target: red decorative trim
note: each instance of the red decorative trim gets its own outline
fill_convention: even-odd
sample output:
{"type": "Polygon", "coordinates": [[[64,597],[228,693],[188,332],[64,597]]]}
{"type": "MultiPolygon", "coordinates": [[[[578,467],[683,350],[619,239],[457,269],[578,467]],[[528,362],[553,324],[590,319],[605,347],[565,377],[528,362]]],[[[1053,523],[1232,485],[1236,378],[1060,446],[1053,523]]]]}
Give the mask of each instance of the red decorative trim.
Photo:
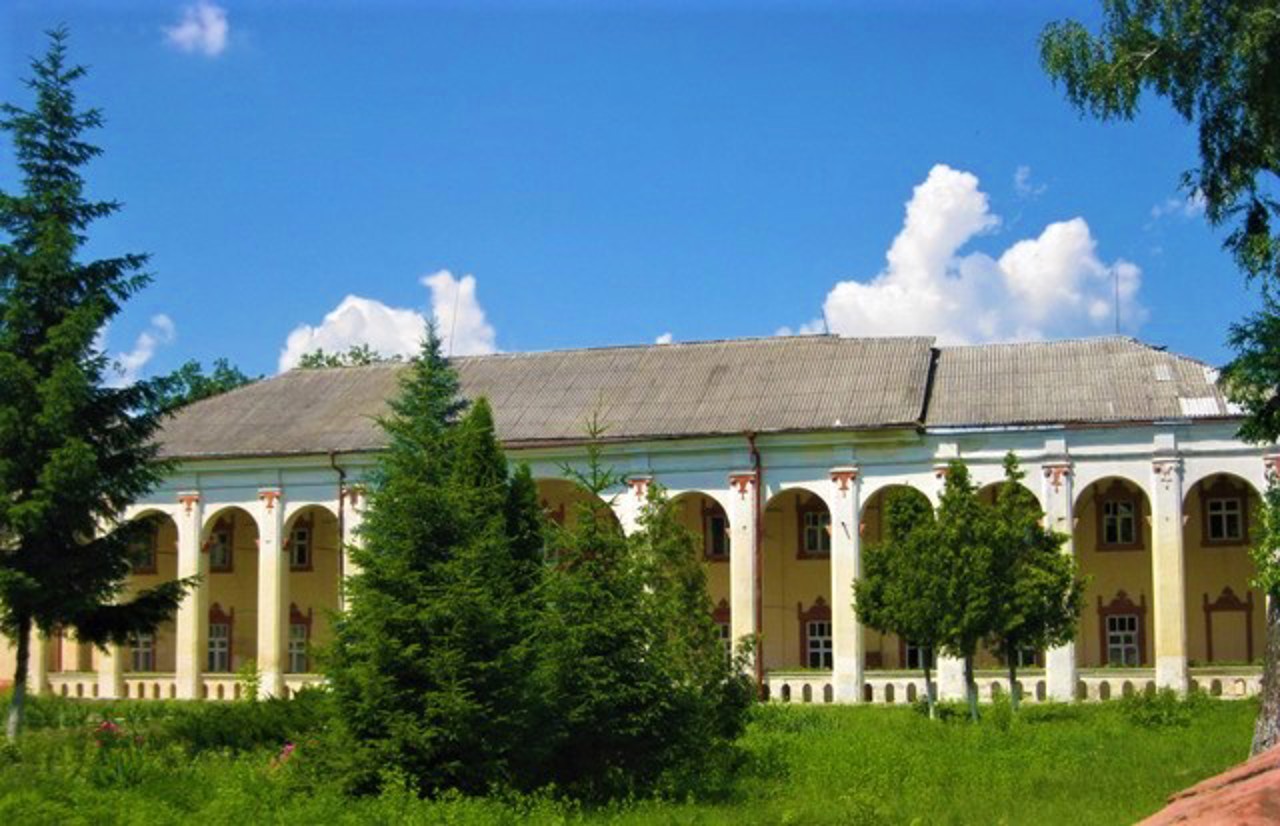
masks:
{"type": "Polygon", "coordinates": [[[362,485],[350,485],[342,488],[340,495],[340,500],[345,500],[354,508],[358,507],[363,498],[367,498],[367,493],[365,489],[362,485]]]}
{"type": "Polygon", "coordinates": [[[1048,480],[1050,485],[1055,493],[1060,493],[1065,483],[1072,475],[1072,465],[1068,462],[1055,462],[1042,465],[1044,478],[1048,480]]]}
{"type": "Polygon", "coordinates": [[[566,508],[563,502],[557,508],[552,509],[547,499],[543,498],[541,502],[542,509],[546,518],[562,527],[565,525],[566,515],[566,508]]]}
{"type": "Polygon", "coordinates": [[[731,620],[731,608],[727,599],[722,598],[713,610],[712,615],[713,621],[718,624],[728,624],[731,620]]]}
{"type": "Polygon", "coordinates": [[[948,463],[939,463],[934,465],[934,474],[936,479],[943,480],[948,476],[950,468],[948,463]]]}
{"type": "Polygon", "coordinates": [[[851,486],[859,477],[859,468],[850,466],[832,469],[830,472],[830,477],[832,481],[837,487],[837,491],[843,496],[847,496],[851,486]]]}
{"type": "Polygon", "coordinates": [[[801,603],[797,603],[797,613],[799,622],[801,667],[809,667],[808,656],[808,623],[812,621],[831,621],[831,609],[823,597],[818,596],[811,607],[807,611],[801,603]]]}
{"type": "Polygon", "coordinates": [[[1280,479],[1280,454],[1270,454],[1263,456],[1263,461],[1266,475],[1269,481],[1276,479],[1280,479]]]}
{"type": "Polygon", "coordinates": [[[830,533],[833,523],[829,509],[821,499],[815,496],[809,496],[798,503],[796,508],[797,528],[797,542],[796,559],[801,560],[811,560],[815,559],[824,560],[830,559],[830,551],[825,552],[808,552],[805,546],[805,515],[813,513],[825,514],[827,518],[828,544],[830,545],[831,538],[830,533]]]}
{"type": "Polygon", "coordinates": [[[1146,666],[1146,614],[1145,595],[1140,594],[1138,604],[1133,603],[1125,591],[1121,588],[1109,604],[1104,605],[1101,596],[1097,596],[1097,611],[1099,619],[1100,656],[1104,665],[1109,665],[1109,655],[1107,638],[1106,617],[1114,615],[1137,615],[1137,639],[1139,666],[1146,666]]]}
{"type": "Polygon", "coordinates": [[[741,471],[729,474],[729,482],[731,487],[736,489],[742,499],[745,499],[752,487],[758,483],[756,471],[741,471]]]}
{"type": "Polygon", "coordinates": [[[627,485],[630,487],[637,498],[643,500],[647,497],[648,489],[654,477],[645,475],[646,476],[637,476],[631,477],[626,480],[627,485]]]}
{"type": "Polygon", "coordinates": [[[282,491],[278,488],[267,488],[258,490],[258,499],[263,502],[266,512],[271,513],[282,496],[282,491]]]}
{"type": "MultiPolygon", "coordinates": [[[[228,612],[224,612],[219,603],[215,602],[210,606],[208,614],[208,622],[210,626],[214,624],[226,624],[228,629],[227,640],[227,656],[228,672],[234,672],[234,606],[228,612]]],[[[208,656],[207,641],[206,644],[205,659],[207,664],[208,656]]]]}
{"type": "Polygon", "coordinates": [[[182,505],[185,514],[191,514],[195,505],[199,503],[201,499],[200,493],[196,492],[182,492],[177,495],[177,499],[180,505],[182,505]]]}
{"type": "Polygon", "coordinates": [[[1156,480],[1165,490],[1170,490],[1173,483],[1181,473],[1182,465],[1181,460],[1175,457],[1154,458],[1152,465],[1156,480]]]}
{"type": "Polygon", "coordinates": [[[1228,585],[1212,604],[1207,593],[1202,595],[1202,605],[1205,616],[1206,634],[1207,662],[1213,663],[1214,659],[1212,617],[1215,612],[1243,612],[1245,616],[1246,650],[1247,662],[1253,663],[1253,598],[1251,590],[1246,592],[1246,600],[1241,601],[1228,585]]]}

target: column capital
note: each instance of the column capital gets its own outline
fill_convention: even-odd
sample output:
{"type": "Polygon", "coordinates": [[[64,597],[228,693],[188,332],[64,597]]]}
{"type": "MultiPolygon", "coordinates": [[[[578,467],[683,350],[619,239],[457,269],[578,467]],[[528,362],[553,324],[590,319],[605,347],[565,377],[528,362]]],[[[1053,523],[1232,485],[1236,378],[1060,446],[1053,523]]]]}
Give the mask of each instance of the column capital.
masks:
{"type": "Polygon", "coordinates": [[[1174,482],[1180,481],[1183,467],[1181,458],[1176,455],[1155,456],[1152,461],[1152,467],[1156,480],[1165,491],[1171,491],[1174,482]]]}
{"type": "Polygon", "coordinates": [[[1273,452],[1262,455],[1262,460],[1264,465],[1264,469],[1268,482],[1275,480],[1280,480],[1280,452],[1273,452]]]}
{"type": "Polygon", "coordinates": [[[1073,474],[1073,463],[1068,459],[1054,459],[1043,462],[1041,466],[1043,475],[1055,493],[1060,493],[1064,485],[1069,481],[1073,474]]]}
{"type": "Polygon", "coordinates": [[[180,491],[177,495],[177,501],[183,508],[185,514],[191,514],[195,506],[201,502],[201,495],[199,491],[180,491]]]}
{"type": "Polygon", "coordinates": [[[627,477],[625,481],[627,485],[638,499],[643,500],[647,497],[650,484],[653,482],[653,476],[646,474],[640,474],[627,477]]]}
{"type": "Polygon", "coordinates": [[[939,461],[934,463],[933,470],[935,478],[939,480],[945,480],[948,475],[950,468],[950,461],[939,461]]]}
{"type": "Polygon", "coordinates": [[[758,484],[758,480],[757,473],[753,470],[746,470],[744,471],[734,471],[729,474],[729,480],[730,486],[736,490],[744,500],[752,488],[758,484]]]}
{"type": "Polygon", "coordinates": [[[856,485],[860,475],[859,467],[850,465],[837,467],[830,470],[830,478],[839,493],[843,496],[847,496],[852,486],[856,485]]]}
{"type": "Polygon", "coordinates": [[[340,491],[340,506],[343,500],[348,503],[354,508],[358,508],[362,500],[367,499],[367,491],[364,485],[358,484],[343,485],[340,491]]]}
{"type": "Polygon", "coordinates": [[[260,487],[257,494],[259,500],[263,503],[265,510],[269,513],[273,512],[276,505],[283,496],[283,489],[278,486],[260,487]]]}

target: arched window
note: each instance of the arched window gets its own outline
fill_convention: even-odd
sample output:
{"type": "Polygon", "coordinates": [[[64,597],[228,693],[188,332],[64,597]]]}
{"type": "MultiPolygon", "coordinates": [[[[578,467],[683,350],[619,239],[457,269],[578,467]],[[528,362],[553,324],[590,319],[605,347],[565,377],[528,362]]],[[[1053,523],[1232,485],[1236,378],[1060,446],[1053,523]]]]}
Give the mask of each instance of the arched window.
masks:
{"type": "Polygon", "coordinates": [[[1137,605],[1130,599],[1125,591],[1120,590],[1109,604],[1103,605],[1102,596],[1098,596],[1098,605],[1100,641],[1104,665],[1135,667],[1145,665],[1145,596],[1141,594],[1137,605]]]}
{"type": "Polygon", "coordinates": [[[1242,487],[1235,486],[1225,477],[1219,477],[1213,484],[1202,487],[1202,544],[1214,546],[1236,546],[1248,544],[1247,503],[1247,491],[1242,487]]]}
{"type": "Polygon", "coordinates": [[[286,541],[289,554],[290,566],[290,571],[313,571],[313,549],[314,532],[312,519],[309,517],[296,519],[286,541]]]}
{"type": "Polygon", "coordinates": [[[810,496],[800,502],[797,506],[798,529],[799,529],[797,558],[801,559],[822,558],[829,558],[831,550],[831,515],[824,503],[816,497],[810,496]]]}

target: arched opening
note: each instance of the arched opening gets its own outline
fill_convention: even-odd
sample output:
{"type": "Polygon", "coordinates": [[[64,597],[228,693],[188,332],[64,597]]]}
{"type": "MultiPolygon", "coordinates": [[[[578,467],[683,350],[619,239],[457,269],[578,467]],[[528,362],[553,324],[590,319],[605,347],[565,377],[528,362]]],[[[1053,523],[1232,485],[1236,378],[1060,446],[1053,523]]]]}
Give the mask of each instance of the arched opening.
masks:
{"type": "Polygon", "coordinates": [[[764,528],[760,562],[762,623],[761,632],[762,662],[766,670],[809,669],[830,670],[832,662],[832,634],[830,581],[831,513],[820,495],[803,489],[791,488],[778,493],[767,502],[763,516],[764,528]]]}
{"type": "Polygon", "coordinates": [[[326,644],[331,640],[331,615],[339,608],[341,569],[341,542],[337,516],[326,507],[311,504],[290,514],[284,525],[283,548],[288,557],[288,620],[284,669],[286,673],[310,673],[316,670],[312,651],[326,644]]]}
{"type": "MultiPolygon", "coordinates": [[[[1013,654],[1017,659],[1017,666],[1020,671],[1043,668],[1045,661],[1045,652],[1032,647],[1028,647],[1013,654]]],[[[1007,663],[984,645],[980,645],[975,660],[976,668],[981,669],[1007,669],[1007,663]]],[[[984,485],[978,492],[979,502],[988,507],[996,507],[1005,489],[1004,480],[984,485]]],[[[1038,495],[1024,484],[1018,483],[1015,494],[1032,507],[1043,517],[1043,509],[1038,495]]]]}
{"type": "Polygon", "coordinates": [[[540,503],[547,518],[556,524],[566,527],[572,527],[577,521],[583,504],[590,505],[596,513],[611,521],[621,531],[621,524],[609,504],[596,496],[576,482],[568,479],[560,478],[536,479],[536,486],[540,503]]]}
{"type": "Polygon", "coordinates": [[[257,660],[259,529],[254,517],[242,508],[230,506],[216,510],[206,519],[202,532],[201,552],[206,555],[207,587],[209,607],[204,637],[206,641],[201,664],[205,673],[222,674],[234,673],[248,662],[257,660]]]}
{"type": "MultiPolygon", "coordinates": [[[[132,521],[143,525],[144,529],[130,550],[131,571],[124,597],[178,577],[178,527],[172,517],[161,510],[147,510],[134,517],[132,521]]],[[[125,673],[172,673],[176,668],[176,632],[171,620],[159,626],[154,633],[137,635],[119,650],[125,673]]],[[[92,656],[98,660],[102,654],[95,651],[92,656]]],[[[97,667],[103,667],[99,659],[97,667]]]]}
{"type": "Polygon", "coordinates": [[[705,493],[694,491],[680,494],[672,499],[671,503],[682,524],[697,538],[696,551],[704,569],[709,597],[715,609],[713,616],[727,645],[731,637],[729,560],[730,556],[730,529],[727,514],[718,501],[705,493]]]}
{"type": "Polygon", "coordinates": [[[1232,474],[1220,473],[1198,480],[1185,491],[1183,543],[1186,588],[1185,597],[1188,656],[1191,665],[1231,665],[1255,662],[1261,658],[1265,643],[1265,599],[1251,585],[1255,569],[1249,554],[1250,543],[1256,536],[1255,512],[1260,501],[1259,494],[1248,481],[1232,474]]]}
{"type": "Polygon", "coordinates": [[[1079,493],[1074,506],[1074,546],[1080,572],[1086,579],[1085,603],[1076,645],[1078,664],[1082,667],[1147,667],[1153,663],[1153,634],[1150,628],[1152,596],[1150,502],[1142,487],[1126,478],[1108,477],[1092,483],[1079,493]]]}
{"type": "MultiPolygon", "coordinates": [[[[930,649],[899,638],[892,634],[883,634],[871,628],[864,626],[863,636],[864,644],[865,667],[868,671],[881,670],[921,669],[925,661],[936,662],[936,658],[930,649]]],[[[886,538],[885,514],[889,502],[896,496],[918,497],[921,502],[930,506],[928,498],[924,493],[908,485],[888,485],[873,492],[863,505],[860,523],[861,544],[864,549],[878,548],[886,538]]]]}

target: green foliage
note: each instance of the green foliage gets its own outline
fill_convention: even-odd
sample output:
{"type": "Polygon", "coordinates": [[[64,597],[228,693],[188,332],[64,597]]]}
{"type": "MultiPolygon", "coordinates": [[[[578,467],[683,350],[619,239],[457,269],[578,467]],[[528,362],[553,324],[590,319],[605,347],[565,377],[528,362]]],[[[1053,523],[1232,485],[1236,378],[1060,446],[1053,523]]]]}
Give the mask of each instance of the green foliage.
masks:
{"type": "Polygon", "coordinates": [[[1274,598],[1280,594],[1280,480],[1272,479],[1255,514],[1256,528],[1253,543],[1249,549],[1254,568],[1253,585],[1274,598]]]}
{"type": "Polygon", "coordinates": [[[256,659],[246,659],[236,671],[237,683],[241,690],[241,699],[245,702],[257,702],[261,685],[261,673],[257,665],[256,659]]]}
{"type": "Polygon", "coordinates": [[[161,395],[159,406],[161,410],[172,411],[184,406],[258,381],[261,377],[250,377],[234,366],[225,357],[214,360],[211,372],[206,374],[199,360],[189,360],[172,373],[158,380],[161,395]]]}
{"type": "Polygon", "coordinates": [[[1155,692],[1140,692],[1120,699],[1119,704],[1122,711],[1128,720],[1137,725],[1148,728],[1187,727],[1198,717],[1202,715],[1206,705],[1214,702],[1200,692],[1191,692],[1183,698],[1171,689],[1166,688],[1155,692]]]}
{"type": "Polygon", "coordinates": [[[991,525],[992,577],[994,614],[988,640],[993,651],[1009,664],[1010,686],[1013,708],[1017,708],[1016,679],[1016,655],[1021,648],[1043,650],[1069,642],[1075,635],[1084,597],[1084,582],[1078,575],[1074,558],[1061,552],[1067,538],[1042,524],[1043,513],[1036,499],[1021,483],[1024,476],[1013,453],[1009,453],[1004,461],[1005,479],[997,494],[991,525]]]}
{"type": "Polygon", "coordinates": [[[536,518],[536,500],[528,496],[526,474],[516,489],[494,435],[491,409],[482,399],[464,415],[456,374],[441,354],[435,330],[430,328],[421,353],[401,377],[401,390],[381,424],[390,439],[388,449],[380,456],[359,546],[351,552],[359,572],[349,580],[350,608],[336,623],[336,641],[326,666],[339,710],[340,729],[331,745],[348,787],[361,792],[376,791],[388,769],[411,780],[415,793],[432,794],[450,788],[478,794],[491,786],[519,782],[516,767],[535,763],[542,740],[530,732],[540,694],[531,687],[528,643],[536,578],[529,571],[537,563],[528,526],[536,518]]]}
{"type": "MultiPolygon", "coordinates": [[[[862,623],[882,633],[892,633],[917,645],[933,647],[935,651],[942,640],[946,572],[933,546],[933,513],[927,498],[915,489],[897,489],[887,493],[882,542],[864,549],[862,561],[862,576],[854,584],[855,609],[862,623]]],[[[927,660],[924,666],[926,685],[926,704],[932,714],[934,691],[927,660]]]]}
{"type": "MultiPolygon", "coordinates": [[[[22,191],[0,193],[0,230],[8,240],[0,246],[0,537],[0,632],[19,643],[15,685],[24,686],[29,652],[26,643],[33,625],[47,632],[56,626],[73,628],[78,639],[94,643],[123,642],[133,633],[151,630],[172,615],[190,581],[169,582],[122,599],[132,545],[145,526],[112,524],[125,507],[155,486],[167,468],[157,460],[156,434],[164,395],[158,382],[139,382],[126,387],[105,387],[109,361],[95,346],[96,335],[150,279],[142,270],[147,257],[133,254],[82,263],[78,257],[92,223],[117,211],[117,203],[87,200],[81,170],[101,150],[84,140],[84,133],[103,124],[99,110],[77,108],[74,86],[86,70],[68,65],[65,28],[51,32],[48,52],[31,63],[34,107],[29,110],[5,103],[0,128],[12,135],[22,191]]],[[[22,708],[20,687],[9,719],[9,737],[17,735],[22,708]]]]}
{"type": "Polygon", "coordinates": [[[1207,219],[1214,225],[1236,222],[1225,244],[1246,274],[1273,282],[1280,276],[1280,238],[1272,228],[1278,206],[1273,194],[1280,163],[1280,18],[1272,0],[1103,0],[1103,24],[1095,35],[1077,21],[1060,21],[1047,26],[1040,39],[1042,65],[1051,77],[1063,84],[1068,100],[1080,110],[1101,119],[1131,119],[1137,114],[1144,89],[1166,100],[1184,120],[1198,127],[1200,166],[1183,174],[1184,188],[1204,198],[1207,219]]]}
{"type": "Polygon", "coordinates": [[[367,344],[352,345],[346,352],[330,352],[320,348],[303,355],[296,366],[300,369],[320,369],[370,365],[389,362],[400,362],[404,359],[399,355],[386,355],[374,350],[367,344]]]}

